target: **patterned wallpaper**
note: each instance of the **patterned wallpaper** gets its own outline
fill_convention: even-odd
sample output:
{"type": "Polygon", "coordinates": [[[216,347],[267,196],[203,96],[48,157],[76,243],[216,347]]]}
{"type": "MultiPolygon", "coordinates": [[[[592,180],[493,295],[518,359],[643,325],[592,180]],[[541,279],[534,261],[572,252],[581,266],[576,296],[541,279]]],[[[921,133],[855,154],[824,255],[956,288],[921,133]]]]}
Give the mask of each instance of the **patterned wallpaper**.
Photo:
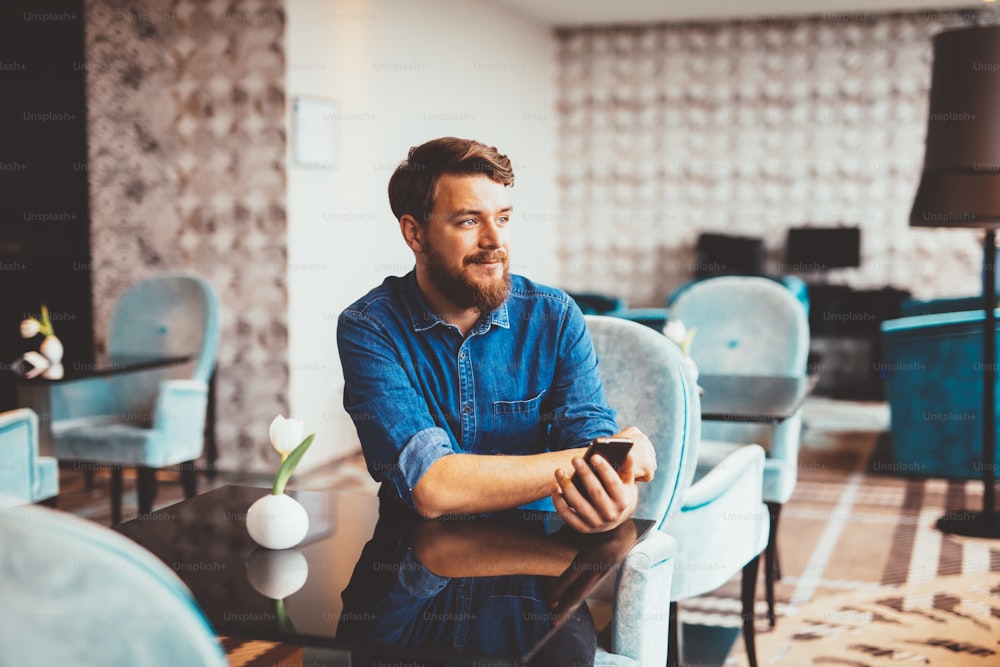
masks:
{"type": "Polygon", "coordinates": [[[901,15],[861,14],[804,19],[607,29],[573,29],[558,32],[560,140],[561,285],[569,289],[602,291],[625,296],[633,306],[661,305],[669,292],[694,274],[694,244],[699,230],[764,237],[771,272],[797,272],[783,263],[785,232],[790,225],[856,225],[862,228],[862,268],[833,271],[828,280],[866,289],[892,285],[922,296],[979,294],[981,254],[978,232],[908,228],[908,215],[922,165],[933,33],[963,21],[959,14],[927,12],[901,15]]]}
{"type": "Polygon", "coordinates": [[[183,270],[202,274],[215,287],[223,313],[216,385],[217,405],[216,431],[220,450],[219,467],[234,470],[273,470],[274,460],[266,436],[272,415],[288,410],[284,93],[284,8],[282,0],[87,0],[86,58],[89,135],[89,172],[92,208],[93,285],[98,346],[102,346],[113,301],[131,282],[163,272],[183,270]]]}

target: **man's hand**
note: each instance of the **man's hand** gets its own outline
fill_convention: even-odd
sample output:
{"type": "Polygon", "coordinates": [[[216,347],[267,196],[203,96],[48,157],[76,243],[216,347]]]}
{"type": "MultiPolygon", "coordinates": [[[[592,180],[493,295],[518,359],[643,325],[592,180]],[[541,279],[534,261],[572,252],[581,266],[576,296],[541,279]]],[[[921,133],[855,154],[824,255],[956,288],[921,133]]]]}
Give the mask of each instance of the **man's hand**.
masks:
{"type": "Polygon", "coordinates": [[[614,436],[633,440],[633,445],[629,453],[623,470],[630,468],[636,482],[650,482],[654,477],[657,466],[655,450],[649,439],[641,430],[634,426],[630,426],[614,436]]]}
{"type": "Polygon", "coordinates": [[[593,469],[579,457],[575,457],[572,462],[574,470],[589,495],[589,499],[577,490],[570,477],[561,468],[555,471],[556,484],[551,495],[556,510],[567,524],[579,532],[592,533],[608,531],[620,525],[632,515],[638,502],[637,482],[653,480],[656,468],[655,452],[649,439],[637,428],[632,425],[615,436],[632,439],[634,443],[624,464],[618,473],[600,454],[590,458],[593,469]]]}

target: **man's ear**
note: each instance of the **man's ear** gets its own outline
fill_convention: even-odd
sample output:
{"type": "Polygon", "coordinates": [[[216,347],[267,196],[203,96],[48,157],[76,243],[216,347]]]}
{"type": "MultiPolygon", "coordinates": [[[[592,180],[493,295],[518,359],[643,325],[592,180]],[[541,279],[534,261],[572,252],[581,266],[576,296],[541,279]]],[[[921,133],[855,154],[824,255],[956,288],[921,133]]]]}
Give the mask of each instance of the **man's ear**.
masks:
{"type": "Polygon", "coordinates": [[[414,253],[424,253],[424,228],[412,215],[406,214],[399,218],[400,230],[406,243],[414,253]]]}

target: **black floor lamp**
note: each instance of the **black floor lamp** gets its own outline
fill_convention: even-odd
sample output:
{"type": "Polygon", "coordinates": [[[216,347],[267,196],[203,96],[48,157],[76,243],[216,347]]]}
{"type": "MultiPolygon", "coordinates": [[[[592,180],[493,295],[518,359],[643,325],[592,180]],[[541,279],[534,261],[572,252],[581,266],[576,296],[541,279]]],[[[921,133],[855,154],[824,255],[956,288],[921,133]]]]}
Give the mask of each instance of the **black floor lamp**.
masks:
{"type": "Polygon", "coordinates": [[[934,39],[934,56],[924,169],[910,216],[910,226],[985,228],[983,251],[983,305],[984,311],[983,350],[984,356],[982,422],[982,473],[984,491],[982,511],[961,509],[949,510],[936,524],[942,532],[970,536],[1000,538],[1000,520],[995,501],[996,455],[996,355],[995,310],[997,306],[995,230],[1000,226],[1000,27],[972,27],[939,33],[934,39]]]}

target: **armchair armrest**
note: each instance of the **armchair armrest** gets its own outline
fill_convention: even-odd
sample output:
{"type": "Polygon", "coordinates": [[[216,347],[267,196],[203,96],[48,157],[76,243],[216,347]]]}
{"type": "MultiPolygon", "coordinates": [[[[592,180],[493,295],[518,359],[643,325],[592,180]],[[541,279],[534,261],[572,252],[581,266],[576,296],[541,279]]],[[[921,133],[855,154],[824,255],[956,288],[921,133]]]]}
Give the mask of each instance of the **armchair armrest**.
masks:
{"type": "Polygon", "coordinates": [[[663,529],[678,541],[677,572],[672,583],[672,598],[684,599],[716,589],[727,581],[732,574],[763,551],[768,541],[770,521],[768,510],[762,499],[765,453],[758,444],[742,446],[722,460],[703,477],[691,485],[680,512],[668,519],[663,529]]]}
{"type": "Polygon", "coordinates": [[[154,408],[153,428],[162,432],[164,441],[170,443],[174,452],[181,451],[188,453],[180,455],[186,460],[194,459],[201,455],[204,442],[204,433],[208,395],[208,386],[206,382],[198,380],[167,380],[160,383],[154,408]]]}
{"type": "Polygon", "coordinates": [[[759,445],[751,444],[739,448],[721,461],[705,475],[690,486],[681,509],[681,513],[689,513],[716,503],[725,496],[741,495],[759,500],[761,496],[765,452],[759,445]]]}
{"type": "Polygon", "coordinates": [[[0,495],[6,495],[32,502],[36,483],[36,465],[38,441],[38,417],[32,409],[22,408],[0,413],[0,495]]]}
{"type": "Polygon", "coordinates": [[[670,589],[674,566],[674,555],[678,547],[673,538],[662,532],[654,530],[629,552],[619,572],[614,597],[614,610],[611,623],[611,651],[616,654],[627,656],[641,665],[665,665],[667,660],[670,589]]]}

